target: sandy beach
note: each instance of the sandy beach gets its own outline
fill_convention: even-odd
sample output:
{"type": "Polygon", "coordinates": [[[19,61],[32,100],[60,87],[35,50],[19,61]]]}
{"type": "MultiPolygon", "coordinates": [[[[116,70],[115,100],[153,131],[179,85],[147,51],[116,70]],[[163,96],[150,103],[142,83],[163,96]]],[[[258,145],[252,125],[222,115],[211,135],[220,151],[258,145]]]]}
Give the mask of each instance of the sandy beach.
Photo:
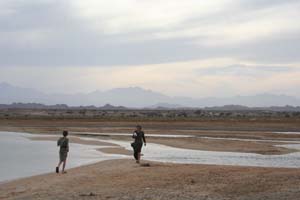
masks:
{"type": "Polygon", "coordinates": [[[268,200],[272,199],[281,200],[285,199],[294,200],[298,200],[300,193],[300,169],[280,169],[264,168],[221,166],[199,165],[190,165],[151,163],[149,167],[145,167],[135,164],[133,160],[120,160],[106,161],[91,165],[69,170],[67,174],[64,175],[52,173],[14,181],[0,185],[0,199],[6,200],[15,199],[25,200],[38,199],[51,200],[86,199],[116,199],[153,199],[157,200],[164,199],[176,199],[180,200],[187,199],[206,199],[216,200],[223,199],[252,200],[268,200]]]}
{"type": "MultiPolygon", "coordinates": [[[[222,199],[245,200],[298,200],[300,195],[300,170],[288,168],[247,167],[214,165],[192,164],[177,164],[143,161],[141,165],[137,165],[132,158],[126,159],[104,161],[91,165],[70,169],[66,175],[52,173],[26,178],[0,184],[0,199],[6,200],[15,199],[25,200],[38,199],[52,200],[63,199],[153,199],[157,200],[164,199],[195,199],[218,200],[222,199]],[[143,166],[146,162],[149,166],[143,166]]],[[[278,155],[291,153],[298,150],[275,146],[283,140],[299,141],[299,135],[274,133],[270,131],[260,130],[262,126],[256,129],[251,123],[238,123],[231,127],[232,130],[215,130],[214,123],[206,123],[208,130],[200,130],[201,126],[194,122],[177,122],[173,124],[159,122],[153,122],[152,124],[146,123],[145,132],[151,134],[191,134],[199,136],[216,138],[175,138],[149,137],[147,142],[162,144],[174,147],[201,150],[224,151],[254,153],[265,155],[278,155]],[[225,140],[229,138],[243,139],[241,140],[225,140]],[[250,141],[254,139],[263,141],[250,141]],[[267,142],[264,140],[273,140],[267,142]]],[[[132,152],[109,142],[110,138],[129,142],[131,138],[127,136],[112,136],[108,134],[103,136],[87,136],[93,139],[100,139],[102,141],[81,139],[77,136],[83,137],[82,134],[91,132],[102,133],[130,133],[135,122],[115,122],[111,124],[107,122],[91,122],[86,121],[78,124],[77,121],[57,121],[51,122],[42,120],[38,121],[23,121],[18,125],[13,121],[0,121],[0,130],[23,131],[34,133],[30,139],[35,140],[56,140],[59,136],[61,130],[66,129],[83,133],[71,135],[70,140],[73,143],[104,146],[108,146],[112,148],[99,148],[105,153],[130,155],[132,152]],[[52,134],[46,137],[42,134],[52,134]]],[[[299,123],[288,123],[280,128],[289,131],[289,127],[299,128],[299,123]]],[[[276,123],[266,123],[265,129],[276,130],[276,123]]],[[[222,125],[226,128],[226,122],[222,125]]]]}

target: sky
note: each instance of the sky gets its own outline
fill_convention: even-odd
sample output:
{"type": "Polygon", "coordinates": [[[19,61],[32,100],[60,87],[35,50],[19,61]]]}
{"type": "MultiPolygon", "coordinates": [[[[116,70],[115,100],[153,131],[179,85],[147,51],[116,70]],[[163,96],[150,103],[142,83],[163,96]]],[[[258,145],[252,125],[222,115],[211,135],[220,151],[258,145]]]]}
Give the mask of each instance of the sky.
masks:
{"type": "Polygon", "coordinates": [[[219,97],[239,95],[250,95],[263,93],[284,94],[300,97],[299,89],[300,83],[300,0],[162,0],[57,0],[0,0],[0,82],[6,82],[16,86],[33,88],[50,93],[74,93],[136,86],[160,92],[172,96],[205,97],[212,96],[219,97]]]}

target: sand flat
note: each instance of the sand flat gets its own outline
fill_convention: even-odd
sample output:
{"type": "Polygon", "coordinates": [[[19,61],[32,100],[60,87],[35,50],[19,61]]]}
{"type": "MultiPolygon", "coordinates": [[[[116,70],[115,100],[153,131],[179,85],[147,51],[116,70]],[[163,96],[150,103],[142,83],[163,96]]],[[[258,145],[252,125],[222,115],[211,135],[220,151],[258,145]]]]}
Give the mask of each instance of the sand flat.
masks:
{"type": "MultiPolygon", "coordinates": [[[[147,138],[148,142],[160,144],[178,148],[197,150],[218,151],[251,153],[255,153],[265,155],[281,155],[296,152],[299,150],[277,146],[275,145],[286,144],[279,142],[269,142],[259,141],[261,142],[253,141],[239,141],[223,139],[217,139],[209,138],[211,139],[201,138],[173,138],[157,137],[152,138],[147,138]]],[[[100,141],[86,138],[86,140],[79,137],[74,137],[70,137],[70,142],[75,143],[81,144],[118,147],[118,145],[108,142],[100,141]]],[[[115,152],[118,154],[130,155],[130,152],[124,149],[116,148],[112,149],[108,148],[107,149],[99,150],[105,153],[111,153],[115,152]]],[[[39,135],[30,137],[33,140],[56,141],[60,136],[37,136],[39,135]]],[[[130,137],[124,136],[113,136],[109,138],[125,141],[130,140],[130,137]]],[[[107,137],[101,137],[94,137],[96,138],[107,139],[107,137]]],[[[84,135],[84,132],[81,133],[84,135]]]]}
{"type": "MultiPolygon", "coordinates": [[[[85,139],[87,140],[78,137],[74,137],[70,136],[72,137],[68,137],[70,142],[72,143],[88,145],[108,146],[118,146],[115,144],[107,142],[103,142],[95,140],[91,140],[85,139]]],[[[37,136],[39,135],[35,136],[28,137],[29,139],[37,141],[56,141],[62,136],[37,136]]]]}
{"type": "MultiPolygon", "coordinates": [[[[166,164],[150,162],[150,167],[141,167],[135,164],[131,158],[124,160],[113,160],[100,162],[96,164],[70,169],[66,175],[52,173],[18,180],[0,184],[0,199],[10,200],[14,199],[19,200],[43,199],[47,200],[90,199],[136,199],[153,199],[157,200],[166,199],[183,200],[187,199],[196,200],[218,200],[222,199],[239,200],[299,200],[300,192],[300,169],[225,166],[219,165],[166,164]]],[[[146,133],[156,134],[191,134],[201,136],[250,139],[290,140],[299,141],[299,135],[292,135],[272,133],[272,131],[296,131],[300,129],[300,121],[258,121],[254,122],[246,121],[209,121],[191,122],[187,121],[171,122],[138,122],[145,127],[146,133]]],[[[102,121],[81,119],[75,120],[0,120],[0,130],[35,133],[57,134],[51,140],[57,139],[60,135],[62,130],[89,132],[116,133],[130,133],[137,122],[129,121],[102,121]]],[[[274,145],[279,143],[269,142],[265,144],[260,142],[217,140],[201,138],[193,141],[189,138],[182,139],[158,138],[149,138],[149,142],[159,143],[182,148],[206,148],[223,151],[230,150],[240,152],[253,152],[264,154],[281,154],[288,148],[280,149],[275,149],[274,145]]],[[[104,149],[104,151],[124,151],[116,145],[111,149],[104,149]]],[[[72,141],[90,144],[91,141],[72,141]]],[[[99,147],[108,145],[100,142],[99,147]]],[[[38,134],[35,139],[40,140],[38,134]]],[[[123,137],[123,140],[130,140],[123,137]]]]}
{"type": "Polygon", "coordinates": [[[154,199],[158,200],[163,199],[172,199],[176,200],[191,199],[234,199],[239,200],[250,199],[279,200],[284,199],[295,200],[299,200],[300,188],[300,169],[284,169],[226,166],[165,164],[150,162],[150,167],[142,167],[134,163],[134,160],[114,160],[112,161],[105,161],[95,164],[69,170],[68,174],[64,175],[52,173],[18,180],[0,185],[0,199],[10,200],[45,199],[43,200],[62,199],[66,200],[77,199],[154,199]]]}

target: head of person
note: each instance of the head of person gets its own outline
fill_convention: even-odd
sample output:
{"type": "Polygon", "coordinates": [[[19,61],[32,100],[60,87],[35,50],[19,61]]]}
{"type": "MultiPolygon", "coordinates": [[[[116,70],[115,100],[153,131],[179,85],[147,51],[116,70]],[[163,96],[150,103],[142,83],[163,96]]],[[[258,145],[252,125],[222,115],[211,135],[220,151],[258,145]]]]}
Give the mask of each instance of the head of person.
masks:
{"type": "Polygon", "coordinates": [[[66,137],[68,136],[68,131],[63,131],[63,136],[66,137]]]}
{"type": "Polygon", "coordinates": [[[138,125],[137,124],[136,129],[137,131],[141,131],[142,130],[142,126],[138,125]]]}

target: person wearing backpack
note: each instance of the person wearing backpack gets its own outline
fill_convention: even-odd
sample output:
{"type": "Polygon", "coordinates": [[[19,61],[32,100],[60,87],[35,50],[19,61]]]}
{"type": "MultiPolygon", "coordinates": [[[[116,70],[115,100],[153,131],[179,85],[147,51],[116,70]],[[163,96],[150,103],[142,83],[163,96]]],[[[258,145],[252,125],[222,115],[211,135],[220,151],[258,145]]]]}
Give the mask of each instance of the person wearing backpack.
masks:
{"type": "Polygon", "coordinates": [[[62,171],[62,173],[66,173],[65,169],[66,165],[66,162],[69,150],[69,139],[67,138],[68,134],[68,131],[63,131],[63,137],[59,138],[57,142],[57,147],[58,145],[60,149],[59,152],[59,162],[57,167],[56,168],[56,173],[59,173],[60,168],[61,164],[63,164],[62,171]]]}

